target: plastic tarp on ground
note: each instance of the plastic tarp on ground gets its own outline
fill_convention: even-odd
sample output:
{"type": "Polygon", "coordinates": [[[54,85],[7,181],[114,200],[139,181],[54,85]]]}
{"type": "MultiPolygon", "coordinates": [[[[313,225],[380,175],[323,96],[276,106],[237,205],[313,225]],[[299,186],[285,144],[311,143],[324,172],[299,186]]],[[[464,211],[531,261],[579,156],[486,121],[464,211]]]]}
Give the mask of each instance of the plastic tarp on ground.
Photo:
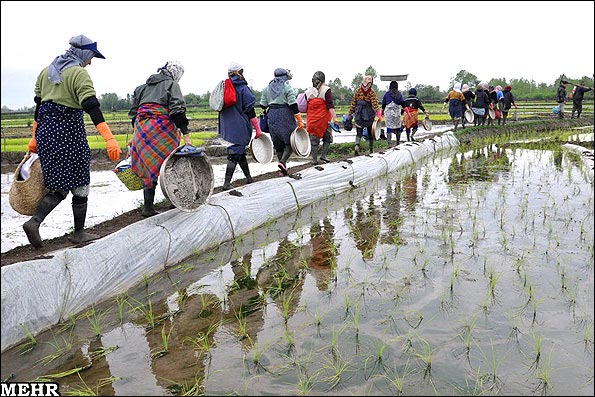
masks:
{"type": "Polygon", "coordinates": [[[579,145],[569,144],[565,144],[561,146],[567,150],[574,152],[580,155],[582,161],[585,165],[587,170],[587,174],[591,182],[595,181],[594,180],[594,172],[595,164],[594,151],[585,148],[579,145]]]}
{"type": "Polygon", "coordinates": [[[83,247],[56,251],[51,258],[16,263],[1,268],[1,351],[8,349],[26,338],[26,331],[35,335],[100,301],[117,296],[131,288],[145,277],[150,276],[195,254],[217,246],[273,220],[328,197],[346,192],[363,183],[410,164],[440,150],[455,147],[460,143],[450,132],[419,142],[407,142],[385,152],[356,157],[351,160],[325,164],[321,170],[312,167],[301,172],[301,179],[276,178],[247,185],[237,189],[243,196],[233,196],[225,192],[212,195],[207,202],[195,212],[190,213],[177,210],[171,210],[138,222],[83,247]]]}

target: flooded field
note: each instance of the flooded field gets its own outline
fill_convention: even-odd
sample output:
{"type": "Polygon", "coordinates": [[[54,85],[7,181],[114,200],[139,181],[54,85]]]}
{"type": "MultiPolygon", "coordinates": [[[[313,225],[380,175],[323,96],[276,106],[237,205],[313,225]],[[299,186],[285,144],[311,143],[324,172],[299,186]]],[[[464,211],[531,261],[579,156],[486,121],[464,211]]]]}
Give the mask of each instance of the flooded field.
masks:
{"type": "Polygon", "coordinates": [[[2,354],[2,381],[18,382],[40,380],[59,382],[61,395],[481,395],[594,395],[594,288],[594,189],[578,157],[553,143],[537,142],[497,143],[440,153],[408,168],[281,218],[208,252],[201,253],[146,279],[135,288],[79,314],[72,314],[67,321],[2,354]]]}

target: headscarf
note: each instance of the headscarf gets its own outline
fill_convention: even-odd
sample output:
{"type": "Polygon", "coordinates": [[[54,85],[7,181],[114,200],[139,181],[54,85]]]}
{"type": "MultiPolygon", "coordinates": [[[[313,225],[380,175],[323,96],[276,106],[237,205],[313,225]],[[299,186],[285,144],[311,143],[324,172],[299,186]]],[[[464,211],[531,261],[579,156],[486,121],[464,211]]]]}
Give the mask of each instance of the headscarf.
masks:
{"type": "Polygon", "coordinates": [[[399,99],[398,82],[396,81],[391,81],[389,85],[389,93],[391,97],[395,99],[399,99]]]}
{"type": "Polygon", "coordinates": [[[414,88],[410,88],[408,92],[410,96],[411,95],[416,96],[417,94],[417,90],[414,88]]]}
{"type": "Polygon", "coordinates": [[[176,61],[168,61],[164,66],[157,69],[158,72],[164,75],[172,78],[175,82],[179,82],[181,78],[184,73],[184,68],[180,62],[176,61]]]}
{"type": "Polygon", "coordinates": [[[495,87],[496,92],[501,91],[502,91],[502,87],[499,85],[495,87]]]}
{"type": "Polygon", "coordinates": [[[460,83],[456,83],[453,88],[454,91],[460,93],[461,93],[461,85],[460,83]]]}
{"type": "Polygon", "coordinates": [[[321,85],[325,82],[325,75],[322,71],[319,71],[315,72],[312,78],[312,83],[315,88],[319,89],[321,85]]]}
{"type": "Polygon", "coordinates": [[[86,62],[94,57],[106,59],[97,49],[97,43],[83,35],[73,36],[69,41],[71,47],[62,55],[55,58],[48,68],[48,76],[51,83],[58,84],[62,82],[61,74],[66,69],[75,66],[79,66],[84,67],[86,62]]]}
{"type": "Polygon", "coordinates": [[[365,75],[363,79],[361,85],[362,90],[366,93],[369,92],[372,86],[373,78],[371,75],[365,75]]]}
{"type": "Polygon", "coordinates": [[[489,85],[488,82],[484,81],[482,83],[481,81],[481,86],[482,86],[484,90],[488,90],[489,85]]]}
{"type": "Polygon", "coordinates": [[[233,61],[229,64],[228,69],[228,75],[230,78],[234,75],[238,76],[242,79],[244,79],[243,72],[243,66],[240,64],[236,62],[233,61]]]}
{"type": "Polygon", "coordinates": [[[269,89],[271,96],[273,100],[279,96],[283,89],[285,82],[291,79],[292,76],[288,70],[281,68],[277,68],[274,72],[275,77],[269,84],[269,89]]]}
{"type": "Polygon", "coordinates": [[[513,90],[511,89],[513,88],[509,85],[507,85],[504,90],[509,91],[513,90]]]}
{"type": "Polygon", "coordinates": [[[467,84],[463,84],[462,88],[462,92],[464,93],[469,91],[469,85],[467,84]]]}

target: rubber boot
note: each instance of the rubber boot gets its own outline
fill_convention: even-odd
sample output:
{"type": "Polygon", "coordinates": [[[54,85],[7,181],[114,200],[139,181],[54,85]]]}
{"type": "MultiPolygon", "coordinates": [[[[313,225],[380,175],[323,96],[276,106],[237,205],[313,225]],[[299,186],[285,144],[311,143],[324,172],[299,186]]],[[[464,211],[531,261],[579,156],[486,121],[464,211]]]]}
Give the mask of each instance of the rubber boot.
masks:
{"type": "MultiPolygon", "coordinates": [[[[318,159],[318,151],[319,145],[311,145],[312,164],[317,165],[319,164],[318,159]]],[[[321,159],[322,161],[322,158],[321,159]]]]}
{"type": "Polygon", "coordinates": [[[233,160],[229,159],[228,160],[225,175],[224,183],[222,187],[223,190],[229,190],[232,188],[231,183],[232,178],[236,168],[237,162],[233,160]]]}
{"type": "Polygon", "coordinates": [[[84,227],[86,218],[87,208],[87,204],[88,198],[86,197],[73,196],[72,205],[73,214],[74,220],[74,231],[72,235],[68,237],[69,241],[75,244],[85,243],[99,238],[99,235],[94,234],[90,233],[84,231],[84,227]]]}
{"type": "Polygon", "coordinates": [[[411,130],[410,129],[406,129],[406,132],[407,142],[410,142],[411,140],[411,132],[410,132],[411,130]]]}
{"type": "Polygon", "coordinates": [[[293,151],[290,145],[286,145],[283,152],[282,157],[280,161],[282,163],[286,166],[287,164],[287,162],[291,155],[293,151]]]}
{"type": "Polygon", "coordinates": [[[330,142],[323,142],[322,153],[319,159],[325,163],[329,163],[330,162],[327,158],[327,156],[328,150],[330,146],[330,142]]]}
{"type": "Polygon", "coordinates": [[[372,138],[369,142],[370,153],[374,153],[374,141],[372,138]]]}
{"type": "Polygon", "coordinates": [[[240,159],[239,164],[243,172],[246,179],[246,183],[249,184],[253,182],[253,178],[251,176],[247,159],[245,154],[243,155],[242,155],[240,159]]]}
{"type": "Polygon", "coordinates": [[[387,132],[387,146],[390,147],[392,146],[392,132],[387,132]]]}
{"type": "Polygon", "coordinates": [[[42,247],[43,243],[39,233],[39,229],[40,225],[50,212],[65,198],[57,193],[52,192],[45,195],[37,208],[35,213],[28,221],[23,224],[23,228],[31,245],[38,249],[42,247]]]}
{"type": "Polygon", "coordinates": [[[159,214],[154,208],[154,200],[156,187],[154,186],[150,188],[145,187],[143,190],[144,200],[144,204],[143,209],[141,215],[144,217],[149,217],[159,214]]]}

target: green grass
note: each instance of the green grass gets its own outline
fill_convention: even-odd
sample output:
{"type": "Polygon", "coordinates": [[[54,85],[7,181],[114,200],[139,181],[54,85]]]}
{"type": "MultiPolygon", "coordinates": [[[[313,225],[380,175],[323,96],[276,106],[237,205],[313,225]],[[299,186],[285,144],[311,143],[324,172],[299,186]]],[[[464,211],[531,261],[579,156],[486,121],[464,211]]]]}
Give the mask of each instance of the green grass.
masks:
{"type": "MultiPolygon", "coordinates": [[[[30,138],[3,138],[1,144],[1,148],[3,152],[24,152],[28,151],[28,145],[30,138]]],[[[194,146],[200,146],[204,145],[205,141],[216,136],[216,132],[192,132],[190,135],[194,146]]],[[[106,144],[104,138],[98,135],[97,135],[87,137],[88,142],[91,149],[106,149],[106,144]]],[[[121,148],[126,148],[131,137],[131,135],[123,134],[115,134],[114,136],[121,148]]]]}

